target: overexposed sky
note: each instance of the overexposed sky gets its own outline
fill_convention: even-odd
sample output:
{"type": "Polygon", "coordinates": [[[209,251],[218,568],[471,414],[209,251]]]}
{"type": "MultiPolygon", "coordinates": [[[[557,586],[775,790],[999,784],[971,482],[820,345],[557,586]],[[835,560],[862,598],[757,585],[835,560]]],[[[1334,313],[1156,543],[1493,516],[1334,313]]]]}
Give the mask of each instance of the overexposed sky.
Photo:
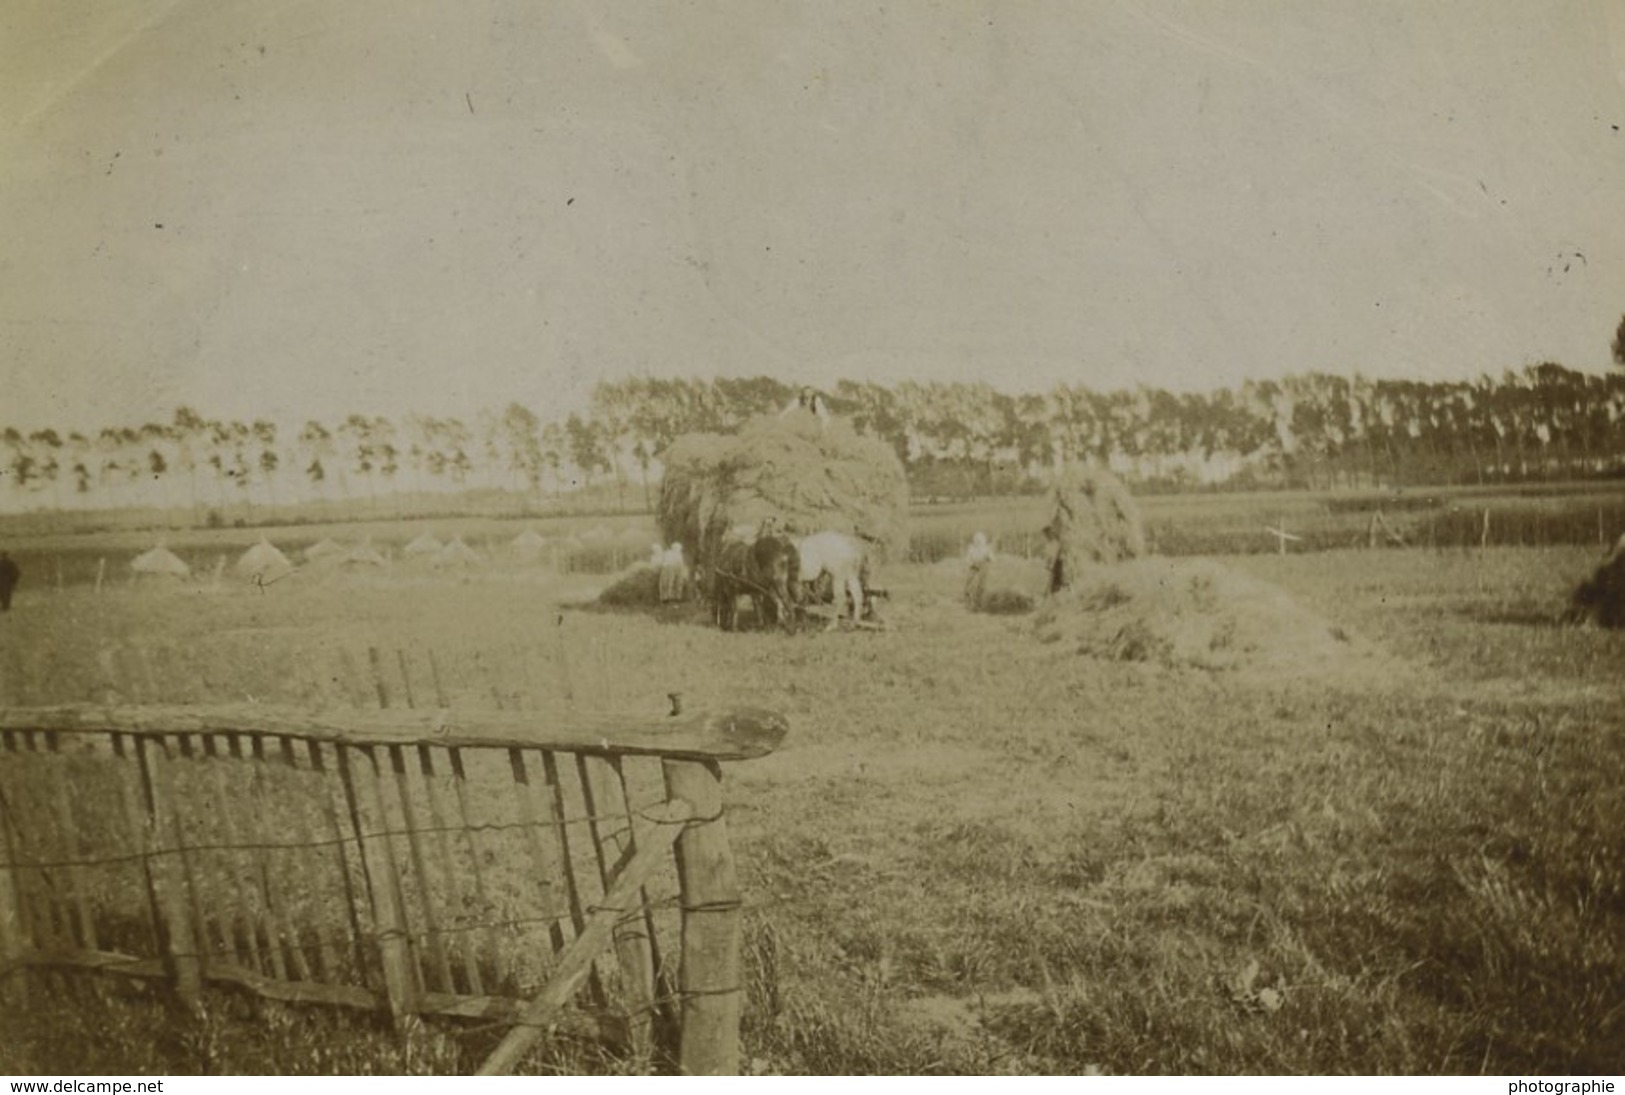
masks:
{"type": "Polygon", "coordinates": [[[469,413],[520,398],[548,417],[577,407],[599,377],[773,373],[789,381],[985,379],[1012,391],[1070,383],[1204,388],[1307,370],[1448,380],[1544,360],[1602,370],[1625,300],[1625,6],[1616,0],[1044,2],[853,3],[837,0],[687,4],[578,0],[7,0],[0,24],[0,424],[85,428],[163,418],[182,401],[210,415],[297,420],[359,411],[469,413]]]}

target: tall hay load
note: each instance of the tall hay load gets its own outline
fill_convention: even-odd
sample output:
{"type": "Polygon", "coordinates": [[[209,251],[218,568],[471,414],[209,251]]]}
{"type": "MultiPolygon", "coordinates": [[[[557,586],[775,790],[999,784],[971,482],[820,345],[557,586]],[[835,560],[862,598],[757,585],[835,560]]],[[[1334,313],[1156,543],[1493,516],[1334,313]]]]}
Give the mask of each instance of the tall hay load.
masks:
{"type": "Polygon", "coordinates": [[[1072,466],[1061,472],[1052,493],[1052,518],[1044,531],[1060,546],[1062,582],[1071,582],[1078,566],[1088,564],[1112,564],[1145,556],[1146,548],[1143,521],[1139,508],[1123,483],[1109,471],[1095,466],[1072,466]]]}
{"type": "Polygon", "coordinates": [[[881,559],[900,557],[907,549],[908,488],[904,470],[893,449],[882,441],[857,434],[847,422],[800,411],[752,419],[734,435],[690,434],[679,438],[664,455],[665,472],[656,514],[661,534],[666,543],[679,543],[702,570],[709,566],[731,529],[756,527],[771,516],[795,536],[833,530],[860,538],[881,559]]]}

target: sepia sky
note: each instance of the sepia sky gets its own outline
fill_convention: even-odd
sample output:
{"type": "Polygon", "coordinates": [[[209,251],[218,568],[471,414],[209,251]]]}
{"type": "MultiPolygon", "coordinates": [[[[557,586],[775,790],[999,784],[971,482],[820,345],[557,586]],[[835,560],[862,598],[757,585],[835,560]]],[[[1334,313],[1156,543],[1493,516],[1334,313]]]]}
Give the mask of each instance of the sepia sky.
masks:
{"type": "Polygon", "coordinates": [[[985,379],[1011,391],[1067,382],[1200,389],[1307,370],[1452,380],[1548,359],[1600,371],[1625,304],[1625,9],[1617,0],[1207,0],[1183,2],[647,2],[643,0],[6,0],[0,25],[0,424],[89,428],[166,417],[182,401],[210,415],[295,421],[356,411],[469,413],[519,398],[547,417],[577,407],[599,377],[770,373],[790,381],[985,379]]]}

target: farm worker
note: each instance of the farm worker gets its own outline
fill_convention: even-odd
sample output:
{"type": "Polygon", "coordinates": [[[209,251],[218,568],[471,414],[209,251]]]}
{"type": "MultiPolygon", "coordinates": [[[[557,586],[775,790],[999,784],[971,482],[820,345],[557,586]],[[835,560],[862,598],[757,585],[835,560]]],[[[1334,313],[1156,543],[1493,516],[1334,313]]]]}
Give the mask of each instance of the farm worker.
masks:
{"type": "Polygon", "coordinates": [[[688,578],[682,543],[674,543],[671,548],[663,553],[659,573],[659,596],[661,604],[683,601],[688,578]]]}
{"type": "Polygon", "coordinates": [[[0,551],[0,611],[9,611],[13,592],[20,580],[20,568],[7,552],[0,551]]]}
{"type": "Polygon", "coordinates": [[[1046,525],[1042,530],[1050,557],[1050,579],[1049,592],[1053,594],[1065,589],[1069,583],[1066,562],[1066,551],[1056,521],[1046,525]]]}
{"type": "Polygon", "coordinates": [[[988,568],[994,556],[993,548],[982,531],[976,531],[966,552],[968,567],[964,596],[966,601],[973,606],[979,603],[985,586],[988,568]]]}
{"type": "Polygon", "coordinates": [[[829,417],[828,407],[821,394],[810,386],[803,386],[796,398],[780,412],[781,417],[799,410],[812,414],[818,419],[821,427],[826,423],[829,417]]]}

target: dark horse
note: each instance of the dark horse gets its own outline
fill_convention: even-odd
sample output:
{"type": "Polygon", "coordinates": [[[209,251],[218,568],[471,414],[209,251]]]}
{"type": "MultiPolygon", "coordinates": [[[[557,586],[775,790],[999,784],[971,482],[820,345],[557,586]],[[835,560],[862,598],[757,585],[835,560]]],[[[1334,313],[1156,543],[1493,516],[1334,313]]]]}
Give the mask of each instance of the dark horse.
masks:
{"type": "Polygon", "coordinates": [[[753,542],[729,541],[721,545],[712,567],[712,596],[716,622],[723,631],[736,630],[738,622],[737,598],[748,594],[754,603],[757,625],[764,628],[775,625],[791,630],[795,603],[791,592],[799,586],[799,557],[794,545],[786,536],[770,533],[757,537],[753,542]]]}

